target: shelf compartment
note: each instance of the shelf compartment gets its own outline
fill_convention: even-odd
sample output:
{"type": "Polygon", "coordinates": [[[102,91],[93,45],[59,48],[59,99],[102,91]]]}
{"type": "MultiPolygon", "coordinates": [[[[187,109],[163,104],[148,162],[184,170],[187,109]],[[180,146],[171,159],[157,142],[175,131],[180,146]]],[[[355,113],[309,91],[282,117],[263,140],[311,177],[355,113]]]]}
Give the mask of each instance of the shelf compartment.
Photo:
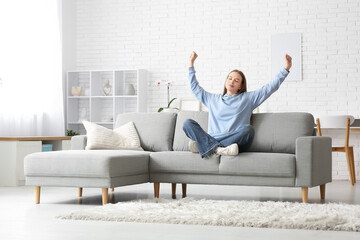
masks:
{"type": "Polygon", "coordinates": [[[115,101],[115,109],[116,115],[121,113],[132,112],[137,112],[138,110],[137,98],[116,98],[115,101]]]}
{"type": "Polygon", "coordinates": [[[114,121],[113,102],[113,98],[93,98],[91,101],[91,122],[112,122],[114,121]]]}
{"type": "Polygon", "coordinates": [[[82,88],[82,92],[80,96],[85,96],[88,91],[85,89],[90,89],[90,73],[88,72],[83,72],[79,71],[81,72],[68,72],[67,92],[67,96],[70,97],[72,97],[72,87],[75,86],[81,86],[82,88]]]}
{"type": "Polygon", "coordinates": [[[95,71],[91,73],[91,96],[113,96],[114,86],[114,72],[112,71],[95,71]],[[110,88],[104,88],[108,81],[109,85],[110,83],[110,88]]]}
{"type": "Polygon", "coordinates": [[[67,118],[68,122],[82,122],[82,120],[89,120],[90,105],[90,101],[89,98],[69,98],[68,101],[68,113],[67,118]]]}
{"type": "Polygon", "coordinates": [[[115,95],[118,96],[126,95],[129,96],[137,95],[138,93],[138,82],[137,80],[138,76],[138,72],[135,70],[125,70],[123,71],[115,71],[115,95]],[[134,93],[130,93],[129,91],[130,89],[128,88],[132,88],[134,89],[134,93]]]}

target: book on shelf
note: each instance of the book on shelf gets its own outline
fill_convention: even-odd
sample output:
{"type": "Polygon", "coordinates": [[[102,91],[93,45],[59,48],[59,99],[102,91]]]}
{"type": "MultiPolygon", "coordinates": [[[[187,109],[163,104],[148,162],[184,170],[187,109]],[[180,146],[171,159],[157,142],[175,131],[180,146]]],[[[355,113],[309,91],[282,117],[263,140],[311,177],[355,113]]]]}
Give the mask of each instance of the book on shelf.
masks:
{"type": "Polygon", "coordinates": [[[53,144],[42,144],[42,152],[52,151],[53,149],[53,144]]]}

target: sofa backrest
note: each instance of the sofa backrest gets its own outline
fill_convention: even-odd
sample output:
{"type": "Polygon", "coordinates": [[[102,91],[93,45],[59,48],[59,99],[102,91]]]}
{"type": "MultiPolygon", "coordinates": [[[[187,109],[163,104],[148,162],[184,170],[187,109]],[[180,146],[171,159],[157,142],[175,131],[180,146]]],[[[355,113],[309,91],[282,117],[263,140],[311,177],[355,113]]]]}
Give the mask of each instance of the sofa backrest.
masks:
{"type": "Polygon", "coordinates": [[[140,139],[140,143],[142,148],[147,151],[172,151],[173,142],[175,126],[176,118],[176,113],[143,113],[129,113],[119,114],[116,119],[115,128],[123,125],[131,121],[134,122],[137,131],[140,139]]]}
{"type": "Polygon", "coordinates": [[[255,152],[265,152],[288,153],[295,153],[296,138],[304,136],[313,136],[315,132],[314,129],[314,119],[311,113],[291,112],[289,113],[261,113],[253,114],[252,124],[255,130],[255,136],[251,147],[248,151],[255,152]]]}
{"type": "MultiPolygon", "coordinates": [[[[118,114],[115,126],[116,128],[131,121],[134,122],[139,136],[142,148],[148,151],[189,151],[188,145],[189,139],[185,134],[182,128],[183,124],[186,119],[192,119],[198,122],[203,129],[207,132],[208,124],[208,112],[188,111],[181,111],[177,113],[130,113],[118,114]]],[[[261,113],[253,114],[252,124],[255,130],[255,136],[251,147],[249,151],[257,152],[295,153],[295,146],[296,138],[303,136],[312,136],[315,134],[314,127],[314,117],[309,113],[292,112],[288,113],[261,113]]]]}
{"type": "Polygon", "coordinates": [[[179,111],[177,115],[176,125],[175,130],[173,148],[174,151],[189,151],[188,145],[189,141],[189,139],[185,134],[183,130],[183,125],[184,121],[188,119],[192,119],[198,122],[201,127],[207,132],[208,128],[208,112],[202,111],[179,111]]]}
{"type": "MultiPolygon", "coordinates": [[[[252,124],[255,130],[255,136],[251,147],[249,151],[254,152],[260,152],[295,153],[295,148],[296,138],[303,136],[314,136],[314,119],[312,115],[308,113],[303,113],[291,112],[289,113],[261,113],[253,114],[252,124]]],[[[208,122],[208,112],[192,112],[179,112],[177,116],[174,139],[173,149],[176,151],[189,151],[188,144],[189,140],[182,129],[183,124],[186,119],[190,118],[198,122],[203,129],[207,132],[208,122]]]]}

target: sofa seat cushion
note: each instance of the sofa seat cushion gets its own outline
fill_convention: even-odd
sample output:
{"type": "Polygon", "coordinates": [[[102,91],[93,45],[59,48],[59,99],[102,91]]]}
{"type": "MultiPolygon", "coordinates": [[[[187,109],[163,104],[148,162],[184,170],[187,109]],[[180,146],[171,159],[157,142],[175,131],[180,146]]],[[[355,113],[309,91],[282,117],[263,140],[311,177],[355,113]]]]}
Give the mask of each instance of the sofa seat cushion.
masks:
{"type": "Polygon", "coordinates": [[[100,178],[127,176],[143,174],[148,173],[149,153],[150,152],[126,150],[68,150],[64,151],[58,151],[34,153],[26,156],[24,160],[24,170],[25,176],[76,177],[102,177],[100,178]]]}
{"type": "Polygon", "coordinates": [[[248,176],[276,177],[295,177],[296,165],[296,160],[294,154],[275,153],[261,153],[245,152],[247,153],[242,153],[236,156],[222,156],[220,161],[219,172],[221,174],[231,175],[248,176]]]}
{"type": "Polygon", "coordinates": [[[212,155],[208,158],[203,158],[197,153],[188,152],[180,151],[170,151],[166,152],[158,152],[150,154],[150,173],[181,173],[212,174],[218,174],[219,166],[219,159],[216,155],[212,155]]]}

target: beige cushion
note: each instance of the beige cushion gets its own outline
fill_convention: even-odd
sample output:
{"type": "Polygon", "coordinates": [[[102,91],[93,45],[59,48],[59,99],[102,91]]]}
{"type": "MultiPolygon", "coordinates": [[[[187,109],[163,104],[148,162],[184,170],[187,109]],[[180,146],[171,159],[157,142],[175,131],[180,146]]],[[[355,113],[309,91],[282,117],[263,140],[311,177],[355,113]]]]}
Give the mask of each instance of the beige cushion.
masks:
{"type": "Polygon", "coordinates": [[[83,121],[84,126],[87,132],[87,141],[86,150],[95,149],[116,149],[139,150],[143,150],[140,145],[140,142],[138,134],[136,130],[133,122],[129,122],[113,130],[104,127],[88,121],[83,121]]]}

